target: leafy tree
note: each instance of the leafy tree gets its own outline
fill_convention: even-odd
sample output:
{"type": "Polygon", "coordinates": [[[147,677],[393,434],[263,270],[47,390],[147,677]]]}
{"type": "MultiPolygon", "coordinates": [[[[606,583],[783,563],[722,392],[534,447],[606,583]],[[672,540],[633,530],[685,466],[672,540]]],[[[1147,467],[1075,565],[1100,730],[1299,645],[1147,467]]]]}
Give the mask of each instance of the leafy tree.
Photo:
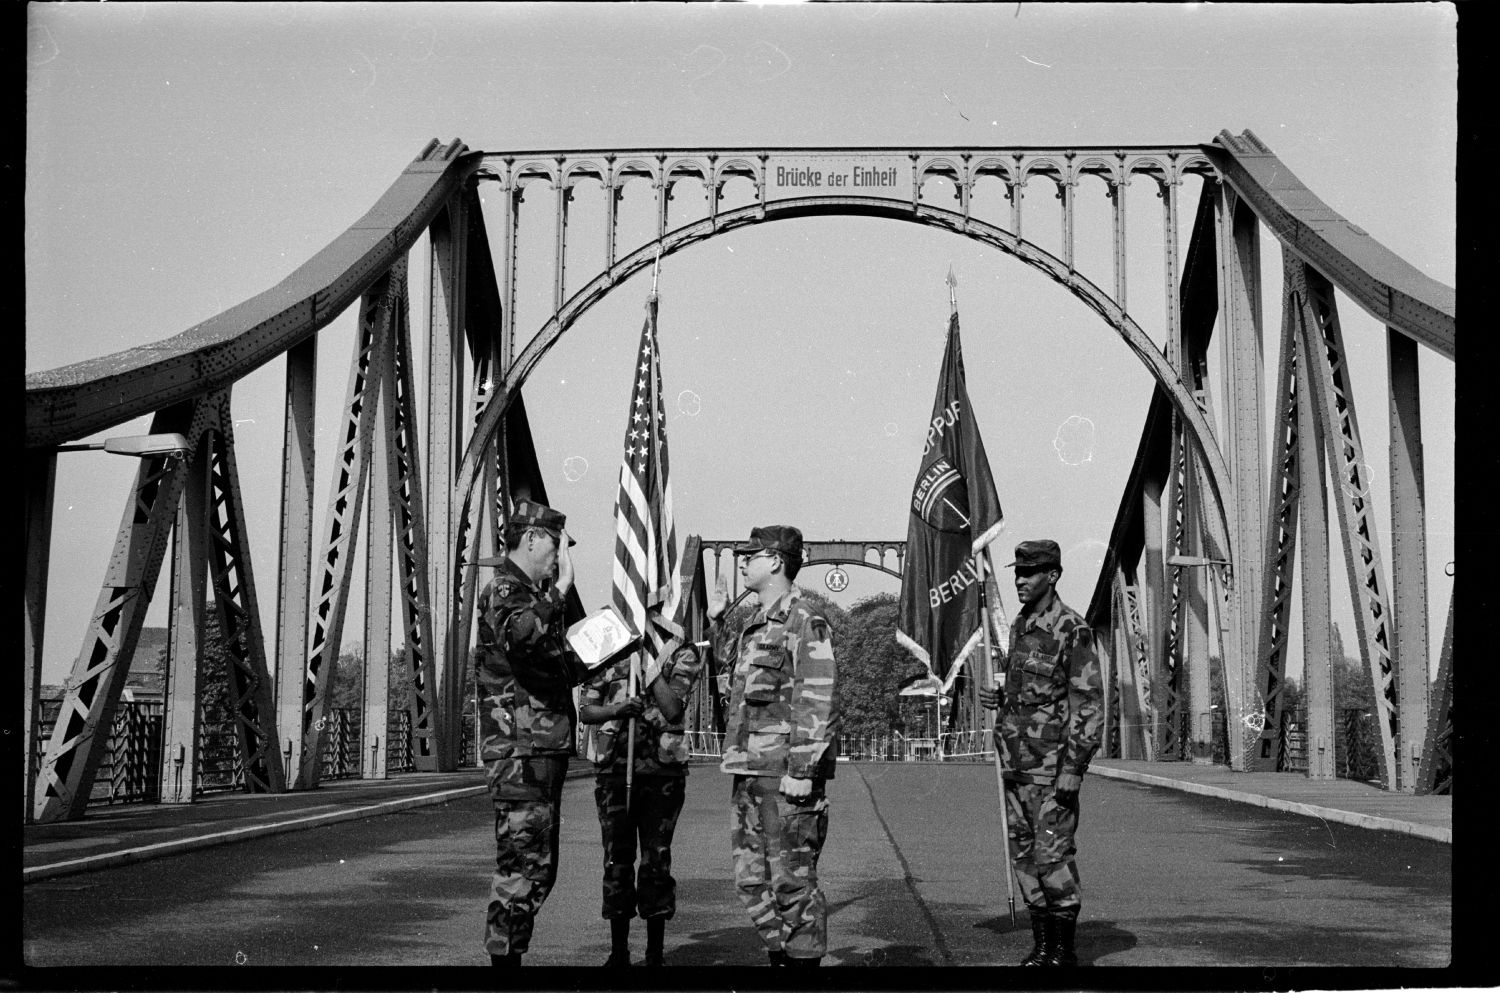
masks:
{"type": "Polygon", "coordinates": [[[848,631],[844,639],[835,645],[845,733],[853,735],[875,735],[907,730],[899,693],[902,686],[925,671],[925,667],[895,640],[895,632],[899,614],[899,599],[891,593],[880,593],[858,600],[849,612],[848,631]]]}

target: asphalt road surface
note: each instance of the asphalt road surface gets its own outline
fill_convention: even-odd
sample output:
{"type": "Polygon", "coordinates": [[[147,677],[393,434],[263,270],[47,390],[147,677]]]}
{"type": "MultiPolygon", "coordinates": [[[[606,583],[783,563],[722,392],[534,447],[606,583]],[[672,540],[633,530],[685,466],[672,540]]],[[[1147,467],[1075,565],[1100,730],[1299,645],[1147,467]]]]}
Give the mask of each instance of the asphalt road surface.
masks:
{"type": "MultiPolygon", "coordinates": [[[[23,890],[24,959],[28,965],[480,966],[488,963],[480,942],[494,853],[491,804],[483,796],[29,884],[23,890]]],[[[1085,892],[1077,943],[1082,964],[1103,966],[1290,966],[1441,967],[1451,959],[1451,846],[1403,835],[1368,830],[1157,788],[1089,776],[1082,794],[1079,864],[1085,892]]],[[[1030,932],[1023,906],[1013,926],[1007,913],[994,769],[991,765],[842,763],[828,791],[833,809],[820,871],[830,908],[829,966],[985,966],[1014,964],[1030,949],[1030,932]]],[[[761,966],[765,958],[729,879],[729,778],[704,765],[692,773],[674,848],[678,911],[667,931],[667,966],[761,966]]],[[[567,783],[558,884],[538,917],[527,966],[598,966],[608,954],[608,928],[599,915],[602,854],[589,777],[567,783]]],[[[637,922],[632,947],[639,962],[645,931],[637,922]]]]}

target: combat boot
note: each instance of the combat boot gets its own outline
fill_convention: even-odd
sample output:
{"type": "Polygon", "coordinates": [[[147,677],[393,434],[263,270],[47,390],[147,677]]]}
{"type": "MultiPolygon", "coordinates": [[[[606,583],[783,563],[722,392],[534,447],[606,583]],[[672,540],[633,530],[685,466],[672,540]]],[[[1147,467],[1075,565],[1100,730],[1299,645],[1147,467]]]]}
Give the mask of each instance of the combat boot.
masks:
{"type": "Polygon", "coordinates": [[[1023,966],[1038,966],[1048,964],[1051,957],[1048,922],[1052,918],[1047,914],[1033,911],[1030,915],[1031,924],[1034,940],[1034,945],[1030,952],[1019,964],[1023,966]]]}
{"type": "Polygon", "coordinates": [[[619,967],[631,965],[628,943],[630,918],[610,918],[611,936],[611,953],[602,965],[606,967],[619,967]]]}
{"type": "Polygon", "coordinates": [[[1056,936],[1053,947],[1053,964],[1068,967],[1077,966],[1078,962],[1074,945],[1077,919],[1073,915],[1062,916],[1052,916],[1056,936]]]}
{"type": "Polygon", "coordinates": [[[646,918],[647,936],[647,945],[643,965],[650,967],[664,966],[664,929],[666,921],[665,917],[646,918]]]}
{"type": "Polygon", "coordinates": [[[521,966],[522,953],[518,952],[511,952],[505,955],[501,955],[491,954],[491,962],[493,967],[517,967],[521,966]]]}
{"type": "Polygon", "coordinates": [[[768,962],[769,966],[774,967],[785,967],[787,964],[787,957],[783,949],[767,950],[768,962]]]}
{"type": "Polygon", "coordinates": [[[820,967],[821,956],[806,958],[799,958],[788,956],[785,957],[785,966],[792,968],[805,968],[820,967]]]}

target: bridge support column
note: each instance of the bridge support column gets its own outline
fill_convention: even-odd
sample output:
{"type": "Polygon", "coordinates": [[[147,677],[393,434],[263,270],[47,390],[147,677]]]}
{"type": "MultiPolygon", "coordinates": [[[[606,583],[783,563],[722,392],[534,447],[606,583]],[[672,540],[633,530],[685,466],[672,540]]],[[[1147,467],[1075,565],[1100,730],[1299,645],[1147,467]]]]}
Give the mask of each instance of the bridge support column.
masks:
{"type": "Polygon", "coordinates": [[[37,736],[40,707],[47,584],[49,571],[52,511],[55,493],[56,453],[50,449],[26,452],[24,523],[25,527],[24,632],[24,658],[25,680],[23,753],[24,822],[32,822],[38,755],[37,736]]]}
{"type": "Polygon", "coordinates": [[[164,700],[160,803],[169,804],[190,803],[194,799],[199,761],[199,739],[201,724],[201,675],[205,644],[205,616],[207,583],[205,509],[208,502],[208,438],[195,439],[196,456],[188,466],[173,535],[173,559],[167,665],[164,700]]]}
{"type": "Polygon", "coordinates": [[[1425,499],[1417,342],[1390,327],[1386,330],[1390,396],[1390,476],[1392,547],[1392,606],[1395,614],[1393,663],[1396,672],[1399,723],[1396,748],[1398,787],[1404,792],[1413,792],[1417,786],[1429,704],[1428,659],[1428,603],[1425,528],[1425,499]]]}
{"type": "Polygon", "coordinates": [[[1296,416],[1298,479],[1301,537],[1302,635],[1304,666],[1304,696],[1307,712],[1305,731],[1308,777],[1312,779],[1336,779],[1332,628],[1330,594],[1328,514],[1325,480],[1326,454],[1322,437],[1318,431],[1309,374],[1309,358],[1302,336],[1297,335],[1283,345],[1296,351],[1296,416]]]}
{"type": "Polygon", "coordinates": [[[317,335],[287,351],[280,533],[280,553],[277,592],[276,700],[278,736],[288,777],[294,779],[302,760],[303,694],[307,659],[313,528],[317,335]]]}
{"type": "Polygon", "coordinates": [[[1258,699],[1260,593],[1264,548],[1262,497],[1266,490],[1265,469],[1261,285],[1258,223],[1254,214],[1227,185],[1220,185],[1216,214],[1219,310],[1224,346],[1224,387],[1228,396],[1227,439],[1233,494],[1231,511],[1233,587],[1227,606],[1230,637],[1224,657],[1230,767],[1237,771],[1248,771],[1264,718],[1264,701],[1258,699]]]}
{"type": "Polygon", "coordinates": [[[1141,511],[1143,528],[1143,546],[1140,565],[1142,580],[1140,584],[1142,629],[1141,634],[1146,646],[1148,665],[1140,677],[1143,681],[1143,734],[1147,743],[1147,758],[1157,760],[1172,757],[1165,754],[1168,683],[1171,675],[1170,662],[1166,657],[1166,619],[1167,599],[1163,546],[1162,506],[1163,484],[1160,474],[1148,473],[1142,487],[1141,511]]]}
{"type": "Polygon", "coordinates": [[[395,371],[388,362],[384,364],[374,393],[379,410],[372,426],[375,432],[371,449],[371,483],[368,488],[363,665],[363,698],[360,752],[361,777],[365,779],[387,779],[391,647],[393,532],[392,497],[389,484],[393,477],[392,450],[395,446],[395,371]]]}
{"type": "Polygon", "coordinates": [[[467,641],[466,632],[459,632],[454,621],[459,594],[455,558],[456,524],[451,501],[456,479],[455,462],[463,450],[463,418],[454,414],[464,409],[465,286],[467,237],[466,199],[461,194],[450,199],[446,212],[431,227],[428,339],[427,505],[431,512],[428,523],[429,583],[433,645],[437,666],[437,686],[434,696],[437,737],[436,769],[449,772],[457,767],[458,739],[450,732],[458,727],[447,718],[459,712],[463,665],[458,642],[467,641]]]}

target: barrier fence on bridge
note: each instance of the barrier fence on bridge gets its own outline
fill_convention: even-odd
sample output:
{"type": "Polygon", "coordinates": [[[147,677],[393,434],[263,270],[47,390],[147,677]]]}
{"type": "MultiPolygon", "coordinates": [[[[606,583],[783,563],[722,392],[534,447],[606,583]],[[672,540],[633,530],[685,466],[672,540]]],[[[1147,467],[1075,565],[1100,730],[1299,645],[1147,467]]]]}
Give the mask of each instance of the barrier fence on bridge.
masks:
{"type": "MultiPolygon", "coordinates": [[[[163,704],[159,701],[122,701],[116,709],[107,746],[88,801],[91,806],[161,801],[162,795],[163,704]]],[[[195,796],[244,790],[244,772],[235,728],[232,722],[203,722],[198,733],[199,764],[192,790],[195,796]]],[[[326,731],[322,755],[322,780],[354,779],[363,776],[365,756],[360,754],[361,712],[359,708],[333,708],[325,713],[326,731]]],[[[388,773],[415,771],[409,713],[403,709],[394,712],[388,728],[389,744],[388,773]]],[[[46,740],[55,722],[61,700],[42,700],[41,734],[35,739],[32,757],[34,767],[40,765],[46,740]]],[[[471,720],[462,733],[461,765],[473,765],[474,735],[471,720]]]]}

